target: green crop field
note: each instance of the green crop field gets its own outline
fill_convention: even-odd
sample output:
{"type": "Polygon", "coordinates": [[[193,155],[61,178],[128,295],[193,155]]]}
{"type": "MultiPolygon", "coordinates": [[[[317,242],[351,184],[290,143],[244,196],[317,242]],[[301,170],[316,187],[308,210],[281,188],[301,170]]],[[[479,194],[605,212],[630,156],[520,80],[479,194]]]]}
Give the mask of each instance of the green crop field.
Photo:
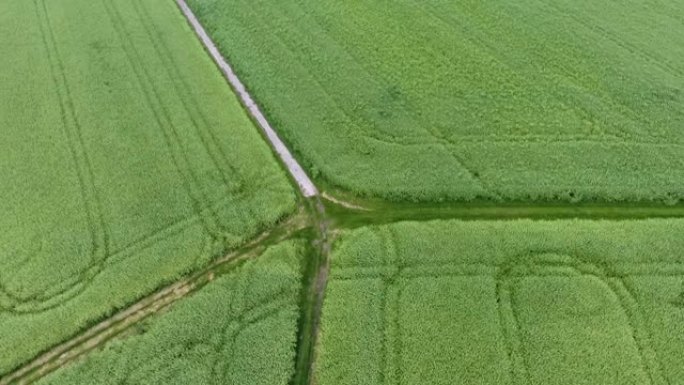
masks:
{"type": "Polygon", "coordinates": [[[515,0],[0,0],[0,385],[128,385],[149,384],[336,385],[684,385],[684,0],[515,0]]]}
{"type": "Polygon", "coordinates": [[[56,372],[38,382],[43,385],[108,384],[200,384],[287,385],[294,368],[295,343],[301,278],[301,259],[304,254],[302,243],[290,241],[270,248],[256,260],[250,260],[228,273],[217,278],[191,297],[180,302],[169,312],[138,326],[138,334],[116,341],[74,365],[56,372]]]}
{"type": "Polygon", "coordinates": [[[295,209],[295,192],[260,135],[172,2],[165,0],[130,1],[126,0],[28,0],[0,2],[0,230],[0,376],[28,359],[154,289],[204,265],[227,250],[238,247],[295,209]]]}
{"type": "Polygon", "coordinates": [[[672,203],[684,198],[684,64],[684,2],[673,0],[652,1],[528,0],[510,2],[489,0],[307,1],[192,0],[188,1],[223,52],[313,176],[329,186],[358,195],[397,200],[435,201],[481,199],[523,201],[655,201],[672,203]]]}
{"type": "Polygon", "coordinates": [[[684,355],[684,267],[682,263],[684,220],[604,221],[453,221],[407,222],[343,232],[332,253],[332,264],[324,305],[314,383],[319,385],[360,384],[606,384],[679,384],[684,375],[681,359],[684,355]]]}

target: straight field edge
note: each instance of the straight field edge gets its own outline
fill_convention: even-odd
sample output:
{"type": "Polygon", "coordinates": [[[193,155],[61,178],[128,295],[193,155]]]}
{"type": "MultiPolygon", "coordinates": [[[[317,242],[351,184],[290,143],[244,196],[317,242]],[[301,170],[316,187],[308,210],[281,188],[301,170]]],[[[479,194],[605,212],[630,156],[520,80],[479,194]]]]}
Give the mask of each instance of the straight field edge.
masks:
{"type": "Polygon", "coordinates": [[[250,117],[259,128],[262,135],[267,141],[281,163],[286,169],[291,177],[296,183],[302,195],[307,199],[319,195],[318,190],[310,178],[267,120],[256,103],[223,55],[219,51],[215,44],[188,5],[185,0],[176,0],[179,9],[205,49],[226,79],[250,117]]]}

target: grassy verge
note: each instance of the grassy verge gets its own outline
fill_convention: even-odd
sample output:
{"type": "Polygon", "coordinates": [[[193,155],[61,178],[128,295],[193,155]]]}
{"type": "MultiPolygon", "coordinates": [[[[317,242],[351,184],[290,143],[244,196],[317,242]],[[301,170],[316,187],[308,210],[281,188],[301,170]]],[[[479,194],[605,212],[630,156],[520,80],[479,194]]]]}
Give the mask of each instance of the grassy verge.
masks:
{"type": "Polygon", "coordinates": [[[582,203],[578,204],[543,202],[533,204],[521,202],[513,203],[501,203],[485,201],[437,203],[398,203],[376,200],[355,199],[349,202],[339,203],[324,199],[323,203],[327,214],[335,227],[351,228],[360,227],[371,224],[383,224],[408,220],[421,221],[440,219],[487,220],[508,220],[524,218],[537,219],[566,219],[573,218],[627,220],[653,218],[669,218],[684,217],[684,204],[666,205],[651,203],[582,203]],[[361,207],[361,209],[349,208],[349,204],[361,207]]]}

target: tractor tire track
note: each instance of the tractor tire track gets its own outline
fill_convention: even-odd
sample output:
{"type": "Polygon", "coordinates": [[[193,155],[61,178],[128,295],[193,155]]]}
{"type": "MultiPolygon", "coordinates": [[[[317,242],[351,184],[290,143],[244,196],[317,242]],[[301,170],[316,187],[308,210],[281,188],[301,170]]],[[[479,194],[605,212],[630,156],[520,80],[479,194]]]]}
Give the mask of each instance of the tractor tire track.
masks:
{"type": "Polygon", "coordinates": [[[172,53],[152,19],[146,5],[137,1],[132,1],[132,6],[140,19],[140,23],[144,28],[158,57],[165,61],[163,68],[169,76],[175,92],[179,99],[183,101],[183,107],[187,114],[194,129],[211,159],[216,170],[220,175],[228,193],[235,194],[245,188],[245,181],[240,172],[231,163],[220,145],[220,141],[210,128],[209,120],[197,101],[192,95],[191,88],[178,67],[178,63],[174,59],[172,53]],[[230,169],[233,178],[237,179],[237,183],[231,182],[225,172],[225,168],[230,169]]]}
{"type": "MultiPolygon", "coordinates": [[[[513,300],[513,288],[518,281],[526,277],[541,275],[532,268],[538,266],[542,268],[553,267],[565,267],[582,276],[593,277],[605,286],[615,297],[620,308],[626,319],[631,337],[635,344],[641,369],[653,385],[669,384],[662,371],[662,367],[651,345],[650,337],[637,305],[636,300],[625,287],[623,278],[612,276],[601,266],[587,262],[578,257],[560,253],[540,253],[511,259],[500,268],[496,276],[497,301],[509,351],[513,372],[524,373],[524,381],[531,384],[532,380],[529,370],[530,364],[524,351],[520,331],[522,330],[513,300]],[[543,257],[552,255],[559,256],[564,260],[558,260],[554,258],[545,261],[543,257]],[[516,274],[515,269],[525,269],[516,274]]],[[[550,276],[555,276],[559,274],[555,272],[550,276]]],[[[560,276],[569,277],[567,273],[560,276]]]]}
{"type": "MultiPolygon", "coordinates": [[[[165,143],[171,154],[171,158],[178,173],[182,180],[185,189],[192,201],[196,213],[201,213],[205,211],[208,200],[199,185],[196,175],[193,173],[191,163],[183,147],[178,130],[163,102],[161,96],[156,88],[148,70],[144,66],[139,52],[130,40],[122,18],[114,3],[104,0],[102,3],[124,49],[128,61],[131,66],[145,98],[146,102],[154,114],[156,123],[163,135],[165,143]]],[[[215,239],[220,239],[219,220],[215,212],[211,209],[210,218],[202,216],[204,229],[215,239]]]]}
{"type": "Polygon", "coordinates": [[[92,266],[102,262],[109,256],[109,247],[110,243],[102,208],[102,203],[95,184],[95,175],[91,161],[87,152],[81,126],[77,115],[65,69],[45,0],[34,0],[33,3],[42,43],[45,50],[50,69],[50,74],[58,99],[63,131],[66,138],[70,153],[75,165],[88,226],[91,236],[91,264],[86,267],[78,273],[38,293],[33,294],[30,298],[25,298],[12,292],[6,285],[0,284],[0,296],[5,297],[6,303],[0,306],[0,312],[7,312],[15,314],[28,314],[52,309],[81,292],[81,283],[91,274],[92,266]]]}
{"type": "Polygon", "coordinates": [[[129,306],[60,344],[51,348],[24,365],[0,378],[0,385],[21,384],[28,384],[73,361],[95,349],[145,319],[164,310],[179,300],[194,292],[213,280],[217,274],[227,274],[242,261],[258,257],[265,251],[269,244],[281,242],[292,237],[295,233],[309,225],[298,216],[294,216],[276,227],[261,234],[242,248],[214,261],[208,266],[192,273],[129,306]]]}

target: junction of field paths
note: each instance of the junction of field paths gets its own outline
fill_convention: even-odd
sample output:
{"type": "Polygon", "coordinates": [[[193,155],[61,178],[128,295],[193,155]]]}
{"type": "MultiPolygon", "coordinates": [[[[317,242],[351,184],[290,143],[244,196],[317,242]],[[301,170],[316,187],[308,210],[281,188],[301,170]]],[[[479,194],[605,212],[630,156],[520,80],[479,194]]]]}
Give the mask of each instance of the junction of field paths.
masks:
{"type": "Polygon", "coordinates": [[[352,203],[333,198],[326,194],[328,198],[317,196],[307,198],[300,196],[297,212],[240,249],[216,260],[204,269],[193,273],[103,320],[86,331],[51,349],[26,365],[0,380],[0,384],[26,383],[44,376],[52,371],[89,353],[116,337],[123,336],[137,324],[156,314],[165,312],[177,301],[187,297],[217,277],[230,271],[246,259],[258,258],[267,247],[294,238],[303,238],[308,240],[312,246],[307,262],[306,275],[303,280],[304,293],[300,307],[301,316],[298,334],[297,363],[293,384],[309,384],[318,325],[330,266],[329,255],[339,231],[367,226],[396,223],[406,221],[472,220],[503,221],[522,219],[545,220],[561,220],[575,218],[616,221],[655,218],[673,218],[684,217],[684,207],[680,205],[673,206],[618,204],[565,205],[555,204],[526,205],[522,204],[498,204],[494,202],[428,204],[407,204],[356,200],[352,203]]]}
{"type": "Polygon", "coordinates": [[[295,372],[291,384],[309,384],[320,317],[330,265],[330,252],[340,231],[368,226],[409,221],[429,221],[453,219],[498,221],[522,219],[545,220],[580,219],[613,221],[684,217],[684,204],[679,203],[671,205],[647,202],[626,202],[622,203],[600,202],[577,203],[541,202],[508,202],[489,200],[466,202],[420,203],[396,202],[371,198],[361,198],[340,190],[315,186],[303,169],[278,137],[269,132],[271,128],[250,96],[220,54],[182,0],[178,0],[179,5],[208,51],[241,99],[246,111],[250,114],[277,155],[283,168],[289,172],[292,184],[299,188],[297,212],[242,247],[171,284],[167,285],[132,305],[101,321],[87,330],[52,348],[24,366],[0,379],[0,385],[29,382],[44,376],[50,372],[91,352],[116,337],[125,336],[136,325],[150,317],[168,310],[176,302],[195,292],[219,276],[231,271],[245,260],[257,258],[270,246],[291,239],[306,239],[311,246],[302,283],[295,372]]]}

